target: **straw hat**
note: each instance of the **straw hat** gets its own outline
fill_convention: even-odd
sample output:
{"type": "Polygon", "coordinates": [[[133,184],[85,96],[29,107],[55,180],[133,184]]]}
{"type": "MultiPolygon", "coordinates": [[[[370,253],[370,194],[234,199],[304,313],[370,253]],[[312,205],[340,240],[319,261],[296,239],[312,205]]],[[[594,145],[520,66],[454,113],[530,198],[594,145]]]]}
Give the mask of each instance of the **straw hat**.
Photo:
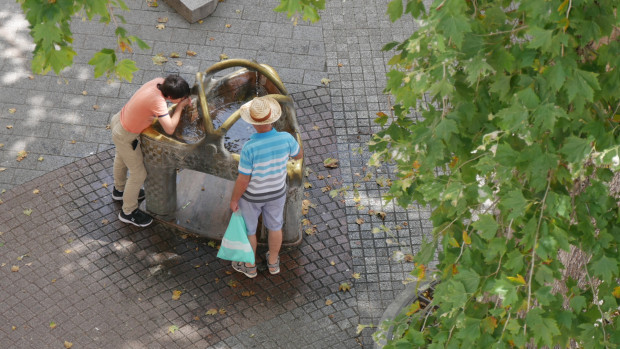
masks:
{"type": "Polygon", "coordinates": [[[279,119],[282,111],[279,103],[274,98],[266,96],[258,97],[249,102],[248,102],[241,106],[240,110],[241,118],[248,123],[255,125],[264,125],[273,123],[279,119]]]}

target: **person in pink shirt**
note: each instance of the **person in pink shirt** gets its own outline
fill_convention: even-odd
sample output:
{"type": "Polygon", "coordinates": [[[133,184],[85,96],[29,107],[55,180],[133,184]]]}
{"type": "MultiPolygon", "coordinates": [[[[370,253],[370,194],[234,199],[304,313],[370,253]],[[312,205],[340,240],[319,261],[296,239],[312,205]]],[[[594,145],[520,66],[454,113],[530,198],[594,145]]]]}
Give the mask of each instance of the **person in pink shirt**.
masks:
{"type": "Polygon", "coordinates": [[[144,191],[142,187],[147,175],[139,142],[139,134],[153,123],[156,118],[166,133],[173,134],[179,122],[183,108],[191,103],[189,84],[178,75],[170,75],[165,78],[156,78],[146,83],[137,90],[121,111],[114,115],[111,120],[112,138],[116,149],[113,168],[114,186],[112,196],[114,200],[123,200],[122,209],[118,216],[121,221],[143,227],[148,226],[152,221],[152,217],[138,209],[138,201],[144,198],[144,191]],[[171,117],[168,112],[167,102],[177,103],[177,107],[171,117]]]}

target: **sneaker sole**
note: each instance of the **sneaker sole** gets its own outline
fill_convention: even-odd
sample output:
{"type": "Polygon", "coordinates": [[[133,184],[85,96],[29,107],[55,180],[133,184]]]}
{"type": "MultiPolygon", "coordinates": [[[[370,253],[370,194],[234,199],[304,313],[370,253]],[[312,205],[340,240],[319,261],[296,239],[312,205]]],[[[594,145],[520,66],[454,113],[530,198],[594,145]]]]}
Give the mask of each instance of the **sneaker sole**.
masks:
{"type": "MultiPolygon", "coordinates": [[[[118,196],[112,195],[112,198],[117,201],[123,201],[123,197],[122,196],[118,196]]],[[[138,199],[139,201],[145,199],[145,196],[141,196],[143,197],[138,197],[138,199]]]]}
{"type": "Polygon", "coordinates": [[[232,266],[234,270],[243,274],[247,277],[249,278],[253,278],[257,276],[257,272],[256,274],[249,274],[245,272],[242,270],[236,268],[234,264],[232,266]]]}
{"type": "Polygon", "coordinates": [[[130,220],[125,219],[121,216],[120,212],[118,216],[118,217],[120,221],[127,223],[132,224],[139,227],[145,227],[151,224],[153,222],[152,218],[148,223],[143,224],[139,224],[130,220]]]}

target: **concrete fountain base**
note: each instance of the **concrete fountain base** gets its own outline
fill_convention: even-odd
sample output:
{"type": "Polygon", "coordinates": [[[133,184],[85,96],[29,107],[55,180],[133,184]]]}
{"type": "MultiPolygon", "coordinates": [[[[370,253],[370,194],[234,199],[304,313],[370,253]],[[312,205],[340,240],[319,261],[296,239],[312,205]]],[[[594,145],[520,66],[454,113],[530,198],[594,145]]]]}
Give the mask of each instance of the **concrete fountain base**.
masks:
{"type": "Polygon", "coordinates": [[[188,22],[193,23],[199,20],[208,16],[215,11],[219,0],[165,0],[167,4],[171,7],[178,13],[185,18],[188,22]]]}

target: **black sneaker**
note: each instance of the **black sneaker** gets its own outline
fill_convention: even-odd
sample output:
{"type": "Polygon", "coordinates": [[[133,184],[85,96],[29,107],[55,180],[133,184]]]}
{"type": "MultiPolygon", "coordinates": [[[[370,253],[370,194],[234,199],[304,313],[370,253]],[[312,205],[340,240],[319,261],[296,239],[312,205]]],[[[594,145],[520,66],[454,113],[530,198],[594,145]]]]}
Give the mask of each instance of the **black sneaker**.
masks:
{"type": "MultiPolygon", "coordinates": [[[[123,192],[119,191],[114,187],[113,190],[112,196],[114,200],[122,201],[123,199],[123,192]]],[[[143,189],[140,189],[138,200],[143,200],[145,197],[145,193],[143,189]]]]}
{"type": "Polygon", "coordinates": [[[152,217],[138,209],[136,209],[130,214],[125,214],[122,210],[119,214],[119,219],[123,222],[132,224],[141,227],[145,227],[151,224],[153,220],[152,217]]]}

